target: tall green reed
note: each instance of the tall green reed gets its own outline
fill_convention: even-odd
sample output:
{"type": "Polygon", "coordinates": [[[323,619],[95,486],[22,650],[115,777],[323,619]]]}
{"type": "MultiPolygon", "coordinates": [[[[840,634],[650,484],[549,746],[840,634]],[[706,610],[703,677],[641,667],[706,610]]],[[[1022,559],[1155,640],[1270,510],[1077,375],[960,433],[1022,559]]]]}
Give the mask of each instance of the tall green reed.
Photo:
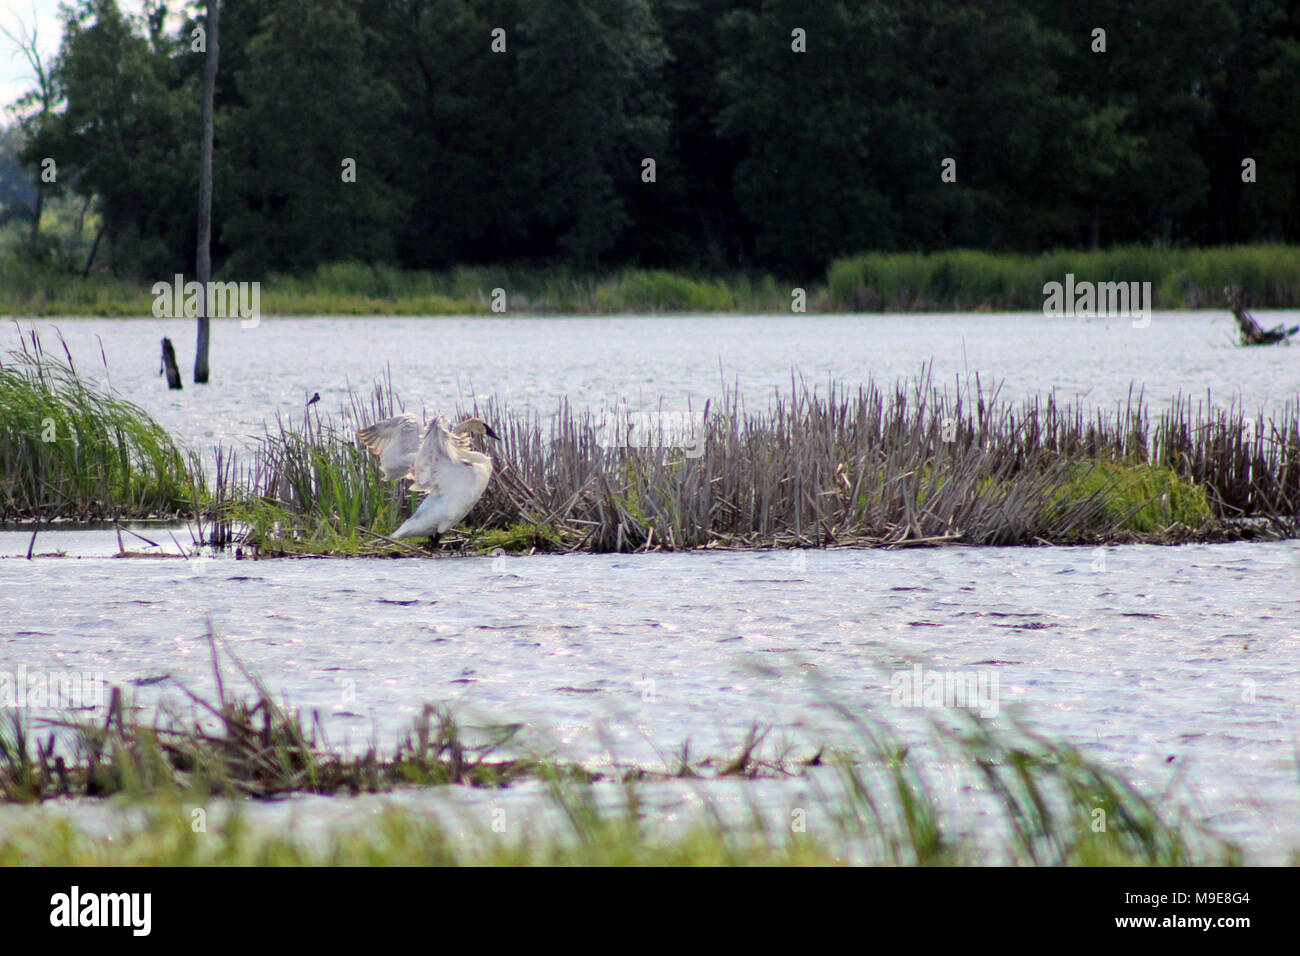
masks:
{"type": "Polygon", "coordinates": [[[23,337],[21,346],[0,361],[0,520],[54,518],[96,519],[193,513],[203,486],[196,459],[181,448],[145,411],[78,373],[65,345],[66,362],[46,352],[35,332],[23,337]]]}

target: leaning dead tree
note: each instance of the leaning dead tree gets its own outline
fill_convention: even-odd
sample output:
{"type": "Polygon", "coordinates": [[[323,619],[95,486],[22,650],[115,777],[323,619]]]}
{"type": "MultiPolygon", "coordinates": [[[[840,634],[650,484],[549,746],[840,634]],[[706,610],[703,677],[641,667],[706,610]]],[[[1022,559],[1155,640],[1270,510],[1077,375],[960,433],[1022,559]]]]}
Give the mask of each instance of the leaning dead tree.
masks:
{"type": "Polygon", "coordinates": [[[1264,345],[1288,342],[1289,337],[1300,331],[1300,325],[1288,328],[1281,324],[1269,330],[1264,330],[1247,310],[1248,294],[1245,289],[1229,285],[1224,291],[1239,328],[1242,345],[1264,345]]]}

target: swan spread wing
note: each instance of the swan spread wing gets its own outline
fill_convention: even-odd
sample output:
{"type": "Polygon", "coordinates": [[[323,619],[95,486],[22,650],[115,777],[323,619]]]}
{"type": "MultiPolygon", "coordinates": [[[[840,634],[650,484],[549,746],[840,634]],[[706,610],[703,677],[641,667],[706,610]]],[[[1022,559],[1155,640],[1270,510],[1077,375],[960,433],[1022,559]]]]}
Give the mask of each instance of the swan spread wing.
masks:
{"type": "Polygon", "coordinates": [[[411,490],[437,495],[442,491],[449,475],[454,474],[454,468],[463,467],[458,457],[460,445],[448,429],[445,418],[440,415],[430,421],[411,467],[414,480],[411,490]]]}
{"type": "Polygon", "coordinates": [[[430,423],[413,466],[414,480],[411,490],[428,492],[419,510],[429,509],[429,519],[438,521],[439,531],[454,526],[470,511],[486,489],[491,473],[491,458],[472,449],[467,436],[460,436],[448,430],[444,417],[439,416],[430,423]]]}
{"type": "Polygon", "coordinates": [[[406,414],[381,421],[357,432],[357,436],[368,450],[379,458],[381,467],[387,479],[393,480],[411,476],[421,444],[420,424],[414,416],[406,414]]]}
{"type": "Polygon", "coordinates": [[[450,430],[444,417],[440,415],[433,419],[423,431],[414,416],[403,415],[377,423],[356,433],[364,446],[379,458],[385,474],[389,479],[409,477],[413,479],[410,490],[425,493],[425,497],[414,514],[393,533],[394,538],[415,537],[442,533],[464,518],[483,494],[490,479],[492,464],[491,457],[474,450],[468,434],[460,434],[450,430]]]}

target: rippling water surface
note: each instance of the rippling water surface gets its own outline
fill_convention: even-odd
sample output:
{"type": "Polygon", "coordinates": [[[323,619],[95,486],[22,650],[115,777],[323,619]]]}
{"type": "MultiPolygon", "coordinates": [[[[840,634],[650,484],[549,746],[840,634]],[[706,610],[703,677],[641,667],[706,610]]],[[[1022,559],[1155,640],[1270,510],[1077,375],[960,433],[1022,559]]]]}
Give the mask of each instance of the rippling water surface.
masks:
{"type": "MultiPolygon", "coordinates": [[[[749,404],[765,404],[774,389],[789,389],[793,371],[815,386],[833,379],[854,385],[873,378],[883,386],[916,374],[930,361],[937,384],[978,373],[984,385],[998,383],[1008,399],[1055,394],[1105,408],[1125,399],[1134,384],[1158,405],[1177,393],[1258,409],[1300,396],[1300,350],[1285,348],[1235,348],[1233,324],[1226,312],[1156,313],[1147,328],[1134,328],[1131,320],[1065,320],[1029,314],[753,317],[727,316],[544,318],[263,319],[258,328],[244,329],[235,321],[214,322],[211,384],[170,393],[158,375],[160,338],[172,337],[186,382],[193,356],[193,321],[75,319],[38,321],[48,348],[57,348],[52,332],[61,330],[81,370],[102,377],[101,342],[114,386],[195,447],[261,432],[263,422],[279,413],[298,413],[305,399],[318,391],[327,410],[345,400],[349,386],[364,388],[390,368],[395,390],[411,409],[448,410],[458,400],[497,394],[514,406],[531,406],[548,415],[562,398],[580,406],[613,401],[662,402],[674,411],[718,395],[724,382],[738,385],[749,404]]],[[[1260,324],[1300,323],[1300,312],[1260,312],[1260,324]]],[[[0,324],[0,351],[17,345],[19,325],[0,324]]]]}
{"type": "MultiPolygon", "coordinates": [[[[688,740],[697,755],[733,750],[754,720],[779,723],[796,738],[813,741],[835,730],[827,699],[870,705],[887,717],[906,717],[891,699],[892,675],[914,667],[997,677],[999,721],[1022,716],[1037,730],[1069,740],[1158,793],[1177,776],[1198,800],[1201,813],[1265,861],[1300,847],[1300,794],[1295,753],[1300,717],[1300,544],[1289,542],[1176,547],[974,549],[371,560],[119,560],[113,531],[41,531],[31,560],[29,532],[0,532],[0,669],[93,671],[155,695],[168,674],[199,690],[210,690],[206,618],[241,659],[298,707],[321,710],[334,742],[391,741],[427,701],[447,701],[459,712],[546,728],[562,750],[589,759],[611,745],[626,758],[653,759],[688,740]]],[[[446,408],[454,399],[493,394],[547,411],[563,396],[580,404],[663,396],[669,403],[716,395],[721,381],[738,382],[751,404],[788,385],[793,366],[810,381],[894,382],[933,358],[936,379],[977,372],[1015,398],[1049,391],[1100,406],[1123,399],[1134,381],[1157,403],[1177,391],[1260,407],[1293,400],[1300,391],[1300,354],[1291,349],[1233,349],[1227,322],[1208,313],[1157,315],[1147,330],[1120,321],[1064,322],[1039,316],[738,318],[267,320],[256,330],[221,323],[214,337],[214,384],[170,394],[155,375],[158,339],[167,333],[189,354],[189,323],[93,320],[57,321],[81,367],[95,371],[101,337],[115,386],[196,447],[257,432],[266,416],[299,409],[303,396],[319,391],[329,407],[391,365],[394,385],[412,407],[446,408]]],[[[316,821],[348,812],[325,800],[293,802],[316,821]]],[[[0,333],[0,349],[17,341],[13,325],[0,333]]],[[[175,553],[169,535],[144,532],[175,553]]]]}
{"type": "Polygon", "coordinates": [[[237,655],[297,705],[324,713],[335,742],[391,741],[427,701],[445,701],[466,714],[548,728],[565,752],[590,759],[605,745],[591,729],[599,723],[622,757],[649,759],[689,739],[698,755],[733,749],[753,721],[779,722],[807,741],[830,732],[827,698],[870,705],[887,718],[904,716],[891,701],[891,675],[918,665],[947,672],[996,674],[1000,720],[1018,714],[1156,788],[1181,772],[1218,824],[1269,852],[1300,844],[1295,757],[1300,647],[1300,551],[1294,543],[1156,547],[856,551],[374,560],[241,561],[125,560],[93,555],[117,550],[111,532],[48,532],[38,536],[37,552],[66,551],[68,557],[24,560],[29,534],[0,533],[0,657],[7,666],[101,672],[112,682],[146,682],[168,674],[195,688],[211,690],[205,630],[208,615],[237,655]]]}

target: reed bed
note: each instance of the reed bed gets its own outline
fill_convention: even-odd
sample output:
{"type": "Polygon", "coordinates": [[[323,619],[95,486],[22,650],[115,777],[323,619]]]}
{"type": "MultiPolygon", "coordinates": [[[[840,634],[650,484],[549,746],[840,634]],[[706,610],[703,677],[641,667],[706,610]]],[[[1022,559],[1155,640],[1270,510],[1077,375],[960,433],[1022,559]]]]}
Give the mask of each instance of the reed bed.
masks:
{"type": "Polygon", "coordinates": [[[1093,251],[1061,250],[1032,255],[956,250],[926,254],[902,253],[869,253],[835,260],[828,272],[829,307],[831,311],[891,311],[1042,310],[1045,282],[1063,282],[1069,272],[1079,281],[1151,282],[1155,308],[1168,309],[1225,307],[1223,288],[1232,285],[1249,289],[1252,303],[1256,308],[1295,308],[1300,302],[1300,250],[1293,246],[1261,244],[1197,249],[1125,246],[1093,251]]]}
{"type": "Polygon", "coordinates": [[[9,249],[0,247],[0,316],[151,316],[153,299],[150,290],[152,283],[141,279],[121,278],[99,270],[84,276],[78,265],[37,261],[19,251],[16,239],[9,249]]]}
{"type": "Polygon", "coordinates": [[[389,756],[381,758],[376,744],[361,755],[349,756],[330,748],[317,712],[307,724],[300,713],[277,703],[261,682],[249,674],[255,697],[204,699],[178,683],[189,709],[166,702],[148,725],[126,717],[137,710],[119,688],[113,689],[105,718],[98,722],[79,717],[47,718],[36,728],[22,711],[8,711],[0,723],[0,802],[31,803],[66,797],[156,796],[183,792],[226,797],[269,798],[292,793],[349,794],[386,791],[403,784],[456,784],[499,788],[525,776],[542,777],[549,773],[581,772],[531,759],[489,759],[518,727],[488,728],[496,738],[488,743],[466,743],[456,719],[444,708],[429,705],[389,756]]]}
{"type": "MultiPolygon", "coordinates": [[[[940,389],[924,373],[911,383],[850,389],[831,385],[823,395],[796,381],[762,410],[750,411],[736,391],[681,416],[640,415],[641,423],[662,421],[662,431],[636,443],[619,442],[621,411],[560,408],[550,417],[515,411],[496,399],[457,412],[486,416],[503,440],[491,448],[497,466],[488,490],[464,523],[469,535],[445,543],[446,548],[615,552],[708,548],[1055,544],[1143,541],[1169,542],[1296,534],[1300,507],[1300,408],[1291,403],[1272,418],[1248,420],[1239,409],[1179,400],[1157,415],[1138,393],[1111,413],[1058,404],[1052,397],[1013,405],[976,380],[940,389]],[[677,421],[692,423],[691,436],[672,434],[677,421]]],[[[416,503],[403,484],[387,483],[353,438],[357,428],[398,411],[401,402],[381,383],[367,401],[355,398],[337,417],[311,413],[303,420],[277,422],[251,461],[231,468],[229,510],[251,529],[242,542],[265,555],[302,553],[411,554],[417,550],[384,538],[416,503]]]]}
{"type": "MultiPolygon", "coordinates": [[[[849,851],[862,863],[911,865],[1002,862],[1029,865],[1122,864],[1169,865],[1238,862],[1239,852],[1171,802],[1169,792],[1157,798],[1065,744],[1042,739],[1012,720],[994,724],[960,707],[906,731],[862,702],[825,701],[839,729],[837,741],[798,754],[789,743],[771,744],[768,732],[755,726],[731,755],[691,761],[686,748],[658,769],[610,759],[594,770],[523,743],[518,723],[479,728],[474,744],[446,708],[427,704],[412,730],[386,751],[373,742],[362,756],[350,757],[328,747],[318,714],[308,724],[234,660],[234,665],[253,692],[251,699],[231,692],[215,638],[209,633],[217,691],[216,699],[204,699],[178,683],[182,704],[159,706],[151,723],[143,724],[117,688],[102,719],[53,717],[32,723],[30,715],[10,711],[0,723],[0,800],[28,804],[56,798],[125,796],[181,808],[215,797],[263,798],[295,792],[347,795],[421,786],[505,787],[535,779],[570,831],[508,844],[482,831],[479,840],[456,839],[442,825],[404,818],[403,852],[372,833],[333,860],[344,863],[368,844],[371,862],[407,862],[443,854],[443,862],[647,861],[681,854],[693,859],[702,844],[713,863],[795,858],[808,862],[840,862],[849,851]],[[721,778],[799,780],[808,785],[799,803],[821,821],[819,839],[806,838],[753,803],[747,824],[739,827],[711,808],[686,835],[667,840],[646,821],[640,796],[648,786],[721,778]],[[952,767],[983,795],[978,829],[950,803],[953,788],[936,784],[935,769],[952,767]]],[[[123,862],[150,844],[131,838],[106,845],[69,827],[53,842],[30,838],[19,827],[0,836],[0,863],[123,862]]],[[[218,862],[206,855],[219,844],[190,839],[182,846],[169,839],[170,862],[218,862]]],[[[260,847],[299,861],[314,853],[265,836],[230,856],[260,847]]],[[[160,814],[190,823],[189,810],[160,814]]]]}
{"type": "MultiPolygon", "coordinates": [[[[662,269],[627,268],[594,274],[560,265],[461,266],[436,272],[398,269],[388,265],[351,262],[324,264],[305,274],[264,276],[262,304],[266,313],[284,315],[492,315],[495,289],[504,290],[506,307],[511,313],[606,314],[682,312],[791,313],[795,287],[805,289],[807,312],[901,311],[1042,310],[1044,284],[1072,273],[1081,281],[1151,281],[1157,309],[1224,307],[1222,291],[1229,284],[1249,289],[1254,308],[1300,308],[1300,249],[1293,245],[1258,244],[1204,248],[1124,246],[1103,250],[1056,250],[1035,255],[969,250],[929,253],[869,252],[831,261],[824,276],[793,278],[740,273],[712,275],[662,269]]],[[[88,275],[0,256],[0,315],[151,315],[153,280],[118,279],[99,272],[88,275]]]]}
{"type": "Polygon", "coordinates": [[[22,339],[22,346],[0,362],[0,520],[66,518],[82,520],[191,514],[203,485],[196,459],[182,448],[143,410],[80,375],[64,345],[65,361],[46,352],[34,331],[22,339]]]}
{"type": "MultiPolygon", "coordinates": [[[[1255,535],[1294,536],[1300,516],[1300,405],[1293,401],[1268,418],[1181,397],[1157,414],[1138,392],[1108,412],[1060,404],[1051,396],[1014,405],[976,378],[940,388],[925,370],[914,381],[850,389],[833,383],[820,392],[793,378],[788,391],[753,411],[735,389],[683,414],[641,411],[631,432],[627,408],[575,409],[565,403],[546,418],[493,399],[454,412],[486,416],[503,440],[491,448],[496,464],[492,483],[465,523],[468,534],[446,540],[445,549],[617,552],[709,548],[892,546],[956,543],[994,545],[1209,540],[1255,535]]],[[[200,540],[213,547],[246,547],[263,556],[298,554],[409,555],[421,551],[386,538],[419,501],[405,482],[387,482],[354,437],[358,429],[405,408],[386,379],[330,415],[310,407],[301,418],[277,419],[250,453],[218,448],[210,481],[195,456],[179,447],[144,411],[79,375],[74,365],[47,353],[32,332],[0,367],[0,520],[193,515],[200,540]]]]}
{"type": "Polygon", "coordinates": [[[0,803],[34,803],[66,797],[146,796],[187,793],[229,797],[269,798],[292,793],[345,794],[384,792],[403,785],[503,787],[524,779],[620,780],[625,778],[775,775],[788,772],[785,759],[763,753],[763,734],[755,730],[732,756],[691,760],[684,756],[672,770],[655,774],[636,764],[593,771],[522,744],[510,749],[524,725],[516,723],[465,726],[443,705],[426,704],[409,730],[387,749],[373,739],[362,754],[349,756],[331,747],[319,711],[309,716],[276,701],[271,691],[232,654],[222,655],[218,639],[208,630],[216,696],[209,700],[173,678],[167,680],[180,697],[162,699],[148,723],[136,719],[140,710],[120,688],[113,688],[104,715],[91,719],[78,715],[38,718],[34,723],[29,711],[9,710],[0,715],[0,803]],[[241,678],[253,696],[228,694],[226,688],[241,678]]]}

